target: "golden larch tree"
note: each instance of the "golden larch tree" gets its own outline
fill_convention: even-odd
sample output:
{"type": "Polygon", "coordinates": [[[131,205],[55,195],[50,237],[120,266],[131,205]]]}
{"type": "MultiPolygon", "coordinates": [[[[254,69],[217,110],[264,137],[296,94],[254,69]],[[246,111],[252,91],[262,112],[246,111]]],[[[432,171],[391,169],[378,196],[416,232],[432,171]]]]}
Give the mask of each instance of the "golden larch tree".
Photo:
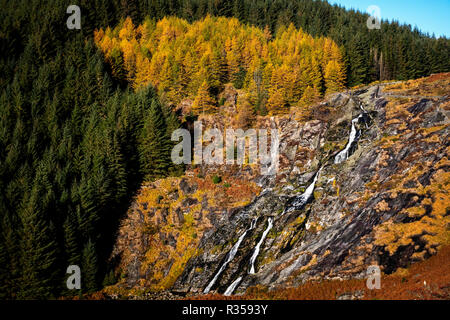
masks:
{"type": "Polygon", "coordinates": [[[344,89],[345,75],[344,71],[341,65],[335,60],[330,60],[325,69],[325,73],[324,77],[326,90],[326,94],[342,91],[344,89]]]}
{"type": "Polygon", "coordinates": [[[198,91],[192,106],[192,112],[197,115],[202,114],[214,113],[215,112],[217,108],[214,100],[211,96],[209,92],[209,88],[208,84],[206,80],[204,80],[198,91]]]}

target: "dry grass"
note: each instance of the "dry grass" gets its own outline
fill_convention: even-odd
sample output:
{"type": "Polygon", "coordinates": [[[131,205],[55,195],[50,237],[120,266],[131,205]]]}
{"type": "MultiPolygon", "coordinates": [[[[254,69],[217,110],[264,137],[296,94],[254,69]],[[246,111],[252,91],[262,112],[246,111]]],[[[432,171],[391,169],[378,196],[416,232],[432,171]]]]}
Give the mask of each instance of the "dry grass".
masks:
{"type": "Polygon", "coordinates": [[[439,74],[436,74],[429,77],[412,80],[407,81],[386,86],[385,90],[392,93],[406,95],[417,95],[430,97],[448,95],[450,91],[450,73],[443,73],[439,74]]]}
{"type": "Polygon", "coordinates": [[[123,270],[137,258],[137,254],[142,254],[138,287],[147,288],[153,291],[162,291],[170,288],[183,271],[189,259],[201,253],[198,247],[200,240],[205,232],[213,227],[210,220],[210,214],[222,214],[233,208],[245,206],[260,192],[260,188],[251,182],[226,175],[222,175],[222,183],[213,183],[213,175],[208,174],[203,177],[198,171],[194,170],[193,175],[179,178],[168,178],[149,183],[141,189],[120,230],[119,245],[122,251],[122,259],[121,266],[123,270]],[[186,194],[180,189],[180,182],[183,178],[191,186],[196,186],[192,193],[186,194]]]}

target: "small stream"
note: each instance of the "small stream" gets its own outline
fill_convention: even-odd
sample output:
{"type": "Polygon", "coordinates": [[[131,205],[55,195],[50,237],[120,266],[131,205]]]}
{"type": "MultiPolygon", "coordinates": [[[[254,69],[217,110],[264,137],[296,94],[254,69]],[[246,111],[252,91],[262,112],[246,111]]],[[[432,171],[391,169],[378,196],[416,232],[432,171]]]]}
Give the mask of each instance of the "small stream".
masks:
{"type": "MultiPolygon", "coordinates": [[[[345,148],[336,155],[334,161],[335,164],[339,164],[344,162],[351,156],[352,148],[359,139],[361,135],[361,130],[356,127],[358,123],[363,122],[367,125],[366,119],[367,113],[361,105],[360,106],[363,113],[356,118],[352,120],[352,124],[349,136],[349,140],[345,148]]],[[[313,196],[314,190],[322,168],[320,168],[315,175],[312,182],[302,194],[291,199],[286,205],[286,207],[281,216],[287,213],[303,209],[313,196]]],[[[238,240],[229,252],[225,261],[209,284],[203,292],[205,294],[209,292],[221,274],[236,255],[241,244],[248,232],[256,228],[257,219],[253,219],[250,227],[240,236],[238,240]]],[[[256,246],[250,259],[250,269],[248,274],[255,274],[255,262],[260,252],[260,250],[269,232],[274,227],[274,219],[270,216],[268,219],[268,224],[256,246]]],[[[245,276],[246,275],[237,277],[227,288],[224,293],[225,296],[230,296],[240,284],[245,276]]]]}
{"type": "Polygon", "coordinates": [[[230,251],[227,255],[227,257],[225,261],[222,265],[219,270],[203,292],[205,294],[209,293],[209,292],[217,280],[218,278],[225,269],[229,262],[231,262],[235,256],[238,251],[240,245],[244,239],[247,233],[256,227],[257,218],[252,221],[250,228],[247,229],[239,238],[230,251]]]}
{"type": "Polygon", "coordinates": [[[254,262],[255,262],[259,253],[260,249],[260,247],[264,241],[269,231],[272,229],[273,225],[273,220],[274,219],[270,218],[268,220],[268,225],[262,236],[260,240],[255,248],[254,252],[250,260],[250,269],[249,273],[251,274],[255,274],[254,262]]]}
{"type": "Polygon", "coordinates": [[[321,169],[318,169],[320,170],[316,173],[313,181],[301,195],[296,197],[287,204],[287,207],[282,214],[283,215],[290,212],[300,210],[306,205],[313,195],[314,189],[320,173],[321,169]]]}
{"type": "Polygon", "coordinates": [[[345,148],[340,152],[336,155],[334,163],[339,164],[347,160],[351,154],[350,153],[352,147],[355,142],[359,139],[361,132],[356,127],[356,125],[360,120],[363,116],[362,114],[356,118],[352,120],[352,124],[348,142],[345,148]]]}
{"type": "Polygon", "coordinates": [[[242,276],[241,276],[235,280],[226,290],[224,293],[225,296],[229,296],[232,295],[232,294],[236,288],[240,283],[242,280],[242,276]]]}

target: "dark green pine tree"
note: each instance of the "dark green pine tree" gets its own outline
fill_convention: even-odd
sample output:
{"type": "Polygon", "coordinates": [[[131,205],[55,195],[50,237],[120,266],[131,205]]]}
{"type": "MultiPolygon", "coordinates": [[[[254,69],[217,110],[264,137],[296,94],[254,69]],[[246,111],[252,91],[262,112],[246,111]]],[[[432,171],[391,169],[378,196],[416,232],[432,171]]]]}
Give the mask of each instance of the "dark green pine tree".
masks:
{"type": "Polygon", "coordinates": [[[9,293],[8,284],[8,280],[10,275],[9,272],[9,267],[8,258],[6,252],[6,250],[3,239],[0,239],[0,299],[3,300],[7,299],[10,297],[9,293]]]}
{"type": "MultiPolygon", "coordinates": [[[[80,250],[78,244],[78,240],[76,234],[76,224],[73,217],[70,211],[63,225],[64,235],[64,258],[65,264],[62,265],[64,271],[69,266],[74,265],[81,266],[81,259],[80,250]]],[[[66,282],[69,275],[64,273],[63,279],[62,288],[64,288],[62,292],[65,295],[73,296],[75,291],[67,289],[66,282]]]]}
{"type": "Polygon", "coordinates": [[[97,275],[98,277],[98,267],[97,256],[94,245],[90,239],[86,244],[83,250],[82,260],[81,275],[81,280],[82,288],[83,292],[91,293],[97,290],[98,288],[97,275]]]}
{"type": "Polygon", "coordinates": [[[75,220],[70,212],[63,225],[64,233],[64,249],[66,257],[67,265],[79,265],[80,261],[80,254],[78,244],[78,240],[76,234],[76,227],[75,220]]]}
{"type": "Polygon", "coordinates": [[[144,124],[141,132],[139,144],[139,151],[141,167],[141,171],[146,179],[153,179],[162,177],[166,175],[171,163],[170,155],[171,145],[171,140],[167,133],[166,123],[162,109],[158,101],[152,100],[150,108],[144,118],[144,124]]]}
{"type": "Polygon", "coordinates": [[[172,132],[179,128],[180,128],[180,122],[176,113],[172,111],[169,107],[165,106],[162,108],[165,119],[167,133],[169,137],[171,136],[172,132]]]}
{"type": "Polygon", "coordinates": [[[245,17],[246,19],[245,10],[245,5],[244,0],[234,0],[233,3],[232,11],[233,17],[237,18],[239,21],[244,22],[245,17]]]}
{"type": "Polygon", "coordinates": [[[208,0],[198,0],[196,8],[195,20],[198,20],[205,16],[208,12],[208,0]]]}
{"type": "Polygon", "coordinates": [[[54,238],[51,237],[49,223],[43,218],[44,214],[36,203],[40,201],[35,187],[32,192],[31,199],[21,213],[22,226],[20,251],[21,255],[21,269],[20,290],[18,294],[18,299],[43,299],[52,297],[53,290],[57,275],[55,266],[57,249],[57,245],[54,238]]]}
{"type": "Polygon", "coordinates": [[[353,86],[361,84],[366,83],[368,79],[369,63],[367,60],[367,54],[369,51],[369,47],[366,40],[359,34],[353,38],[348,54],[348,62],[350,62],[350,72],[348,82],[350,86],[353,86]]]}
{"type": "MultiPolygon", "coordinates": [[[[11,268],[8,257],[6,245],[6,242],[4,238],[4,230],[5,228],[9,229],[13,227],[10,224],[0,223],[0,299],[3,300],[11,298],[11,295],[9,279],[11,279],[11,268]]],[[[4,211],[1,212],[6,215],[4,211]]]]}
{"type": "Polygon", "coordinates": [[[136,0],[121,0],[122,13],[123,12],[124,13],[124,17],[130,17],[135,24],[140,22],[140,17],[140,13],[139,15],[138,5],[136,0]]]}
{"type": "Polygon", "coordinates": [[[183,0],[181,4],[180,12],[180,16],[184,19],[190,22],[195,18],[194,14],[196,11],[192,2],[193,1],[187,0],[183,0]]]}
{"type": "Polygon", "coordinates": [[[232,9],[233,3],[229,0],[219,0],[221,1],[217,1],[217,14],[220,16],[224,16],[229,17],[232,13],[232,9]]]}
{"type": "Polygon", "coordinates": [[[117,281],[113,270],[110,271],[110,272],[106,274],[102,284],[103,286],[104,287],[112,285],[114,285],[117,281]]]}
{"type": "Polygon", "coordinates": [[[20,263],[18,234],[17,233],[18,225],[13,223],[9,217],[9,213],[5,210],[0,210],[3,214],[3,220],[1,224],[0,243],[0,299],[14,299],[18,289],[18,277],[20,270],[20,263]]]}
{"type": "MultiPolygon", "coordinates": [[[[170,139],[172,135],[173,132],[181,127],[181,126],[180,122],[176,113],[171,110],[167,107],[166,106],[163,110],[165,115],[166,123],[166,127],[167,135],[168,139],[170,139]]],[[[170,165],[168,169],[169,170],[169,174],[172,175],[178,176],[183,174],[184,170],[184,165],[180,164],[181,165],[176,165],[171,162],[170,161],[170,165]]],[[[171,149],[179,142],[174,142],[170,141],[171,149]]]]}
{"type": "Polygon", "coordinates": [[[105,28],[109,26],[113,23],[113,19],[112,14],[114,11],[114,5],[112,1],[104,0],[99,0],[101,1],[96,1],[97,6],[96,9],[98,19],[96,25],[98,28],[100,24],[103,28],[105,28]]]}

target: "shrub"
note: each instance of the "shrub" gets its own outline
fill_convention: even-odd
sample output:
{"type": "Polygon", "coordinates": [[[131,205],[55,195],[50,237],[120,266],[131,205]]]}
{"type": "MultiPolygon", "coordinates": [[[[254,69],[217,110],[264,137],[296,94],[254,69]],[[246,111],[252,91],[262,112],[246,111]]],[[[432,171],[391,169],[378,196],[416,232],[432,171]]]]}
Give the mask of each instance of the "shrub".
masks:
{"type": "Polygon", "coordinates": [[[218,184],[222,182],[222,178],[219,176],[215,175],[212,177],[212,181],[214,184],[218,184]]]}

